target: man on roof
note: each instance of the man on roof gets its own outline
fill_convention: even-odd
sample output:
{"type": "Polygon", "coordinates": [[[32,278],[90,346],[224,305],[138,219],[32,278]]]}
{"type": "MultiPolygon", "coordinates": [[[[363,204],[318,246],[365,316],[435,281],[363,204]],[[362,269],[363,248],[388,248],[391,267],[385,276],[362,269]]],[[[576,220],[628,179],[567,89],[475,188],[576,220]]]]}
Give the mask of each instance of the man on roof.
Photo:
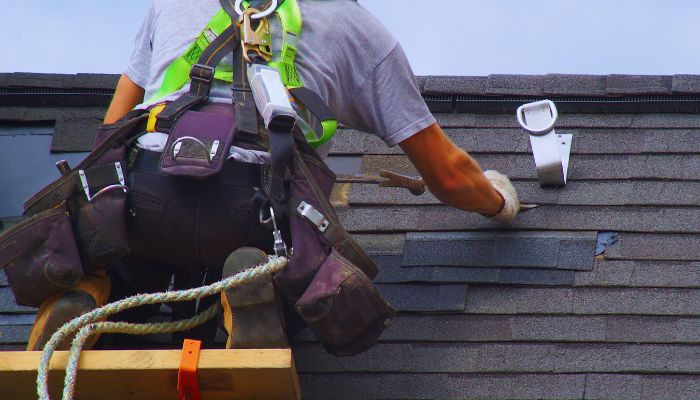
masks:
{"type": "MultiPolygon", "coordinates": [[[[518,195],[506,176],[494,171],[483,172],[476,161],[450,141],[431,114],[421,95],[407,58],[399,43],[376,18],[353,0],[296,0],[301,10],[303,28],[297,42],[295,66],[300,83],[320,96],[342,125],[379,136],[388,146],[400,146],[420,174],[430,190],[439,200],[452,207],[481,214],[500,221],[513,220],[519,211],[518,195]]],[[[173,65],[194,48],[193,43],[204,35],[223,8],[217,0],[152,0],[135,42],[135,50],[120,80],[105,119],[105,124],[113,124],[133,109],[150,109],[156,105],[173,100],[189,90],[189,81],[182,86],[172,83],[173,65]]],[[[108,277],[92,277],[93,285],[86,282],[78,289],[89,295],[78,298],[73,294],[71,299],[81,304],[71,307],[55,307],[61,296],[41,309],[28,349],[40,349],[47,337],[42,332],[104,303],[109,290],[108,277]]],[[[138,292],[167,289],[171,281],[167,260],[140,255],[129,259],[112,268],[111,279],[131,289],[119,289],[111,298],[138,292]],[[144,272],[145,263],[156,272],[144,272]]],[[[219,80],[215,81],[209,99],[212,104],[232,104],[232,81],[236,81],[242,60],[228,57],[217,68],[219,80]]],[[[271,326],[282,323],[274,317],[275,307],[257,310],[273,321],[265,330],[273,332],[268,339],[229,338],[230,345],[241,347],[277,347],[286,343],[282,333],[271,326]]],[[[254,228],[238,224],[230,236],[238,239],[232,246],[266,246],[254,228]]],[[[162,152],[167,134],[152,132],[139,138],[138,147],[148,153],[162,152]]],[[[284,40],[285,28],[279,18],[269,17],[273,52],[279,52],[284,40]]],[[[251,190],[226,193],[237,200],[236,209],[246,208],[251,190]]],[[[239,254],[240,258],[251,264],[265,259],[264,253],[250,250],[239,254]]],[[[264,10],[268,2],[253,1],[251,6],[264,10]]],[[[157,231],[141,226],[143,220],[129,228],[157,231]]],[[[322,154],[326,153],[329,143],[317,149],[322,154]]],[[[241,314],[241,319],[256,317],[252,314],[241,314]]],[[[155,199],[150,206],[155,207],[161,199],[155,199]]],[[[195,280],[207,280],[196,273],[195,280]]],[[[199,198],[196,202],[206,202],[211,199],[199,198]]],[[[252,150],[265,150],[263,145],[252,150]]]]}

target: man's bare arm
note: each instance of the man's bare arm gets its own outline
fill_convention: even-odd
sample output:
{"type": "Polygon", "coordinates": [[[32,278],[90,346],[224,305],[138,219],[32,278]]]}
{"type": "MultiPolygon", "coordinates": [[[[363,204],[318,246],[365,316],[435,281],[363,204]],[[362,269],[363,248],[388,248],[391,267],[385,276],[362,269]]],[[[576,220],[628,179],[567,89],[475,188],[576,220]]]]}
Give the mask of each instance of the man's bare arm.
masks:
{"type": "Polygon", "coordinates": [[[123,117],[137,105],[143,102],[144,95],[145,91],[127,76],[123,74],[119,81],[111,103],[104,120],[104,124],[110,124],[117,121],[123,117]]]}
{"type": "Polygon", "coordinates": [[[438,125],[434,124],[399,144],[420,174],[433,194],[441,201],[448,205],[462,210],[478,212],[485,215],[497,215],[504,206],[504,200],[484,175],[478,163],[465,152],[453,144],[438,125]]]}

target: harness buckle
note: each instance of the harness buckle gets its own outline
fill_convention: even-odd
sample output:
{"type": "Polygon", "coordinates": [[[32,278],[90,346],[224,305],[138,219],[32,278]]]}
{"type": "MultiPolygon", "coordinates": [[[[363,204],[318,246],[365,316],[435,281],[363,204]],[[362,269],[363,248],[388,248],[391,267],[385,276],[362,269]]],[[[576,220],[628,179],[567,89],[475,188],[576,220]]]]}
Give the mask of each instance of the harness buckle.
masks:
{"type": "Polygon", "coordinates": [[[256,20],[257,26],[253,28],[253,20],[255,15],[260,11],[252,7],[245,10],[242,14],[238,22],[241,32],[241,45],[243,49],[243,55],[247,63],[253,63],[251,52],[262,58],[268,63],[272,57],[272,51],[271,46],[272,38],[268,20],[264,18],[256,20]]]}
{"type": "Polygon", "coordinates": [[[215,68],[205,65],[199,64],[195,64],[192,68],[190,73],[190,77],[193,83],[196,82],[202,83],[209,84],[213,81],[215,73],[215,68]]]}

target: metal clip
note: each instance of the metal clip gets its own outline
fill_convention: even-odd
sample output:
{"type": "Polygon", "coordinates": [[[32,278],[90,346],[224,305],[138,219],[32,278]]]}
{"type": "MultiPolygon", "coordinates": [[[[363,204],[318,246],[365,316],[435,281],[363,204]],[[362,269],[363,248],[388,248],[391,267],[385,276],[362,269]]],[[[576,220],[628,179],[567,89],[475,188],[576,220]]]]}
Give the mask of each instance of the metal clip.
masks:
{"type": "Polygon", "coordinates": [[[107,192],[117,189],[123,190],[125,194],[128,193],[128,188],[125,183],[125,179],[120,161],[114,164],[119,184],[110,185],[97,192],[93,197],[90,191],[90,187],[88,183],[86,174],[84,170],[79,170],[78,172],[82,187],[88,201],[91,202],[95,199],[107,192]]]}
{"type": "Polygon", "coordinates": [[[260,211],[260,222],[262,225],[266,225],[272,222],[273,228],[274,250],[276,257],[282,256],[289,257],[289,253],[286,245],[282,237],[281,231],[279,229],[277,225],[274,211],[272,207],[270,207],[270,217],[266,219],[264,217],[262,208],[260,211]]]}
{"type": "Polygon", "coordinates": [[[207,156],[207,161],[211,164],[218,150],[220,142],[216,140],[212,143],[212,147],[208,150],[206,145],[202,141],[195,137],[188,136],[184,136],[177,139],[172,145],[172,150],[171,152],[173,159],[177,159],[182,149],[183,142],[188,141],[195,143],[198,147],[202,149],[207,156]]]}
{"type": "Polygon", "coordinates": [[[297,210],[299,214],[307,219],[317,227],[320,232],[325,232],[329,226],[330,222],[324,215],[319,212],[311,205],[303,201],[302,201],[297,210]]]}
{"type": "Polygon", "coordinates": [[[250,58],[251,53],[255,53],[267,62],[271,61],[272,55],[271,44],[272,38],[268,20],[264,18],[257,20],[257,27],[253,28],[253,16],[260,13],[260,11],[252,7],[245,10],[241,16],[238,23],[241,30],[241,45],[243,49],[243,55],[246,62],[251,63],[254,61],[250,58]]]}

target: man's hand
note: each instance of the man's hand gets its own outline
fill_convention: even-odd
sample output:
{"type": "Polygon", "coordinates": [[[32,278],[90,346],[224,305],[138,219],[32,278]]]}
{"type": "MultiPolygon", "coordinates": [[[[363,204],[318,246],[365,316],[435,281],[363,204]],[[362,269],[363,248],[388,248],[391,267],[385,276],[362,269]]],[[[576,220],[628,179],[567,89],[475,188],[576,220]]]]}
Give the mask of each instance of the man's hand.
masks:
{"type": "MultiPolygon", "coordinates": [[[[464,210],[477,212],[486,215],[495,216],[500,220],[506,220],[515,216],[519,207],[512,202],[508,205],[508,199],[501,192],[505,186],[501,185],[501,179],[498,187],[483,173],[478,163],[465,152],[453,144],[438,125],[434,124],[404,141],[400,145],[420,174],[433,194],[441,201],[450,206],[464,210]]],[[[517,195],[511,185],[512,191],[509,198],[517,200],[517,195]]]]}
{"type": "Polygon", "coordinates": [[[145,91],[124,74],[123,74],[119,81],[114,95],[104,120],[104,124],[111,124],[117,121],[123,117],[136,106],[143,101],[145,91]]]}
{"type": "Polygon", "coordinates": [[[504,200],[504,204],[502,210],[492,218],[502,222],[509,221],[515,218],[520,209],[520,203],[517,192],[510,181],[505,175],[493,170],[488,170],[483,173],[492,185],[504,200]]]}

